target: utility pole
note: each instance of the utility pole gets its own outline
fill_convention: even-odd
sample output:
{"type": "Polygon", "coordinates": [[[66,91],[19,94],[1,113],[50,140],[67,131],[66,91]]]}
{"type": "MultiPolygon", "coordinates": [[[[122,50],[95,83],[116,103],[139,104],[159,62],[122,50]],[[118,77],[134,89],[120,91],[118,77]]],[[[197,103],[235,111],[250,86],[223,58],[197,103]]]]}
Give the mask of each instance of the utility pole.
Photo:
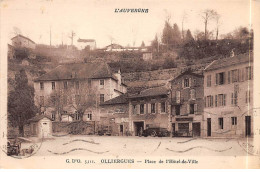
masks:
{"type": "Polygon", "coordinates": [[[51,45],[51,25],[50,27],[50,47],[51,45]]]}
{"type": "Polygon", "coordinates": [[[71,33],[71,36],[68,37],[71,39],[71,45],[73,45],[73,39],[75,35],[75,32],[73,30],[71,33]]]}

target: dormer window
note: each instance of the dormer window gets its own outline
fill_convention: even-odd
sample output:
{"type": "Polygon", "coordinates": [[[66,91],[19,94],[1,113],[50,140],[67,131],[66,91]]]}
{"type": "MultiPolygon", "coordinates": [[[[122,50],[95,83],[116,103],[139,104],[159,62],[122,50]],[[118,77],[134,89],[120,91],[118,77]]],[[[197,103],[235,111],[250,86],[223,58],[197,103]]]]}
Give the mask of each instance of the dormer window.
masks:
{"type": "Polygon", "coordinates": [[[184,88],[190,87],[190,83],[188,78],[184,79],[184,88]]]}

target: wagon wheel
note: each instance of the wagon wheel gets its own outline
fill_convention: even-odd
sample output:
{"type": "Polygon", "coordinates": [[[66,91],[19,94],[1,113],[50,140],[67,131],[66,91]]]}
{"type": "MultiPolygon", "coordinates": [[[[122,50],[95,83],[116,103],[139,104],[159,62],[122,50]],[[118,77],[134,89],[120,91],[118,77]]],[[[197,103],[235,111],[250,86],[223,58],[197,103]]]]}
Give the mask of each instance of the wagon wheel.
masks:
{"type": "Polygon", "coordinates": [[[153,137],[155,137],[157,134],[155,130],[153,130],[150,135],[153,137]]]}

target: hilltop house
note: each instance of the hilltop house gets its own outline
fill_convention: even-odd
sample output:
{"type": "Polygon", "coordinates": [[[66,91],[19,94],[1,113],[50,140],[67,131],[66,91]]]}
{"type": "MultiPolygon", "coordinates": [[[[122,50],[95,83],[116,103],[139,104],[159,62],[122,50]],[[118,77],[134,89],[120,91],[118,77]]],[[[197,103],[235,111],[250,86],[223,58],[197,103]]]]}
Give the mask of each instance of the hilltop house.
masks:
{"type": "Polygon", "coordinates": [[[20,35],[14,36],[16,37],[11,38],[12,42],[12,46],[14,46],[16,48],[24,48],[35,49],[36,45],[36,43],[30,39],[24,36],[19,34],[20,35]]]}
{"type": "Polygon", "coordinates": [[[80,37],[77,41],[77,46],[79,50],[82,50],[86,48],[89,50],[92,50],[96,49],[96,43],[95,39],[80,39],[80,37]]]}
{"type": "Polygon", "coordinates": [[[204,96],[205,102],[204,117],[205,125],[204,127],[206,130],[205,136],[210,137],[210,136],[217,137],[247,137],[253,135],[253,118],[252,114],[253,102],[252,95],[253,97],[253,58],[252,54],[242,54],[239,55],[214,61],[205,68],[204,73],[204,96]]]}
{"type": "Polygon", "coordinates": [[[40,107],[42,112],[56,121],[70,121],[74,120],[93,121],[99,121],[100,117],[99,104],[126,93],[126,85],[122,83],[120,70],[113,72],[109,65],[105,63],[81,63],[79,64],[64,64],[59,66],[34,80],[35,98],[35,102],[36,106],[40,107]]]}

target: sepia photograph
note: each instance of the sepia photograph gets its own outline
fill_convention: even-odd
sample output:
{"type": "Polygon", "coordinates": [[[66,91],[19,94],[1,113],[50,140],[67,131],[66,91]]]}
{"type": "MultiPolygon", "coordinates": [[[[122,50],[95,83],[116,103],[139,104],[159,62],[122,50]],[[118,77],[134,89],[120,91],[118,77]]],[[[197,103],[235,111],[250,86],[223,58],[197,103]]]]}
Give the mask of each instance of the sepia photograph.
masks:
{"type": "Polygon", "coordinates": [[[260,110],[258,69],[260,64],[257,60],[259,44],[255,41],[260,39],[259,32],[260,2],[251,0],[170,0],[163,1],[155,0],[126,1],[112,0],[71,0],[2,0],[0,4],[0,28],[1,46],[0,77],[1,81],[0,126],[0,169],[73,169],[137,169],[172,169],[181,168],[185,169],[224,168],[255,169],[260,168],[260,110]]]}

